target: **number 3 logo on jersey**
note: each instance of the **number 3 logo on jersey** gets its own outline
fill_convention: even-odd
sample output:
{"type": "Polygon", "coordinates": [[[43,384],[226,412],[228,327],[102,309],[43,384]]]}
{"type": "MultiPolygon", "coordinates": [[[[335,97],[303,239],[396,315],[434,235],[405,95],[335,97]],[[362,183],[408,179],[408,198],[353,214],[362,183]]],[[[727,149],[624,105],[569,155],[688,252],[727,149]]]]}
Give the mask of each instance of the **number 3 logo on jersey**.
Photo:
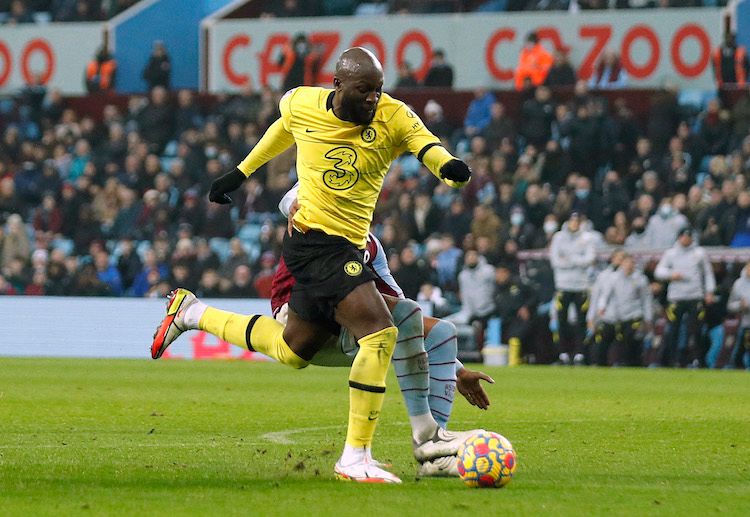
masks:
{"type": "Polygon", "coordinates": [[[323,181],[325,185],[334,190],[346,190],[351,188],[358,181],[360,173],[355,165],[357,158],[357,154],[355,150],[349,147],[337,147],[325,153],[325,157],[335,162],[332,169],[326,170],[323,174],[323,181]]]}

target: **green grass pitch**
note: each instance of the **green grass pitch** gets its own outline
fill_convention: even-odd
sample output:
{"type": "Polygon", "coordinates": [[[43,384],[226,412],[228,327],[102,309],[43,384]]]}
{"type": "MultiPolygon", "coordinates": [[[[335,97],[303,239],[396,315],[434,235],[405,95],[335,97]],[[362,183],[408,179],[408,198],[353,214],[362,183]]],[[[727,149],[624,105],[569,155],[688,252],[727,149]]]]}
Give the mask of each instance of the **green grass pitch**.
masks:
{"type": "Polygon", "coordinates": [[[519,464],[514,480],[503,490],[466,489],[457,479],[415,480],[406,413],[392,374],[374,449],[376,458],[390,461],[404,482],[402,486],[368,486],[335,481],[331,471],[343,443],[347,413],[347,369],[310,368],[297,372],[275,364],[235,362],[17,359],[0,359],[0,515],[292,515],[423,516],[462,515],[750,515],[750,374],[740,371],[692,371],[535,367],[487,370],[497,382],[488,388],[493,405],[484,413],[457,399],[452,428],[482,427],[502,433],[515,445],[519,464]]]}

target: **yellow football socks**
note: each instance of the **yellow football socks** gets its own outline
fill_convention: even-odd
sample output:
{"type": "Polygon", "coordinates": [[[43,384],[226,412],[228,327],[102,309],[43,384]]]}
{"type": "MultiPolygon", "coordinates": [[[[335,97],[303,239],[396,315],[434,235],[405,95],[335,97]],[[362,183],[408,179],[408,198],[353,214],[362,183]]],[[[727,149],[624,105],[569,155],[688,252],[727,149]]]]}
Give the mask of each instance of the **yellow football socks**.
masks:
{"type": "Polygon", "coordinates": [[[298,369],[306,366],[310,363],[293,352],[283,337],[284,326],[271,317],[256,315],[242,315],[208,307],[200,319],[198,326],[202,330],[210,333],[231,344],[260,352],[273,358],[282,363],[298,369]],[[249,339],[248,343],[248,328],[251,324],[249,339]]]}
{"type": "Polygon", "coordinates": [[[364,337],[359,340],[360,349],[356,356],[352,365],[349,378],[350,394],[350,403],[349,420],[346,443],[353,447],[366,447],[371,444],[384,399],[386,375],[396,343],[398,332],[397,327],[389,327],[364,337]]]}

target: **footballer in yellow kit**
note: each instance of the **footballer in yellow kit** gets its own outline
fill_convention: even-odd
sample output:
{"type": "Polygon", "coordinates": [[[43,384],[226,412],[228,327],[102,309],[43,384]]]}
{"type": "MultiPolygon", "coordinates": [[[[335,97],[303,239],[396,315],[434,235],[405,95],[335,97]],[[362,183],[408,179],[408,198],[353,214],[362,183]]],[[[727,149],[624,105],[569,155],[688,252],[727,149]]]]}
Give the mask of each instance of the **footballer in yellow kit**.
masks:
{"type": "MultiPolygon", "coordinates": [[[[383,92],[372,120],[368,125],[343,122],[332,112],[334,90],[314,87],[300,87],[287,92],[280,102],[281,117],[278,122],[293,138],[297,145],[297,172],[300,185],[298,196],[299,209],[293,219],[300,229],[318,229],[328,234],[342,236],[360,248],[364,248],[375,206],[386,174],[392,161],[402,153],[409,151],[422,160],[429,150],[434,146],[432,169],[436,171],[453,157],[440,146],[440,142],[405,104],[383,92]]],[[[238,166],[246,175],[252,172],[252,161],[249,157],[238,166]]]]}
{"type": "MultiPolygon", "coordinates": [[[[412,152],[430,171],[454,188],[468,182],[471,172],[466,164],[452,156],[406,105],[382,92],[383,78],[382,66],[370,51],[357,47],[344,51],[337,62],[333,90],[315,87],[298,87],[286,93],[280,102],[281,118],[273,123],[238,168],[213,181],[209,194],[210,201],[223,204],[233,202],[227,194],[239,188],[245,178],[296,142],[297,146],[298,209],[293,218],[294,230],[285,235],[282,251],[285,263],[296,281],[289,303],[289,314],[286,328],[267,316],[234,314],[204,306],[195,312],[198,327],[232,343],[261,352],[295,368],[305,367],[320,347],[343,326],[356,338],[360,348],[349,375],[350,401],[349,422],[344,452],[334,468],[337,478],[365,482],[399,483],[399,479],[371,460],[371,444],[385,393],[385,380],[398,333],[388,310],[374,283],[374,274],[365,265],[363,253],[377,198],[392,160],[405,151],[412,152]]],[[[152,343],[152,356],[157,359],[174,338],[182,302],[195,305],[193,294],[177,289],[169,300],[168,311],[152,343]]],[[[460,439],[436,428],[434,435],[415,446],[450,453],[460,439]]]]}

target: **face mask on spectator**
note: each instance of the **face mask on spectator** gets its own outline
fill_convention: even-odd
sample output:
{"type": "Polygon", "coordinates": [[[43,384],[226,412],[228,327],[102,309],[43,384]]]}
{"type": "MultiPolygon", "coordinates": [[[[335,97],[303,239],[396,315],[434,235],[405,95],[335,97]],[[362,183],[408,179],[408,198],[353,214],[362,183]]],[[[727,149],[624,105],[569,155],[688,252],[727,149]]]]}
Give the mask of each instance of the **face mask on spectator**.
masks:
{"type": "Polygon", "coordinates": [[[637,226],[632,228],[633,232],[637,234],[641,234],[645,231],[645,227],[641,226],[637,226]]]}
{"type": "Polygon", "coordinates": [[[515,226],[519,226],[523,224],[524,220],[524,218],[523,214],[519,213],[512,213],[510,217],[510,220],[511,224],[515,226]]]}
{"type": "Polygon", "coordinates": [[[554,233],[557,229],[557,223],[554,221],[545,221],[543,225],[543,229],[545,233],[549,235],[550,234],[554,233]]]}
{"type": "Polygon", "coordinates": [[[667,205],[664,205],[660,206],[659,211],[660,215],[665,218],[670,216],[672,212],[672,210],[671,206],[667,205]]]}
{"type": "Polygon", "coordinates": [[[587,198],[589,195],[589,191],[587,190],[580,190],[580,189],[575,191],[575,194],[577,198],[582,200],[587,198]]]}

